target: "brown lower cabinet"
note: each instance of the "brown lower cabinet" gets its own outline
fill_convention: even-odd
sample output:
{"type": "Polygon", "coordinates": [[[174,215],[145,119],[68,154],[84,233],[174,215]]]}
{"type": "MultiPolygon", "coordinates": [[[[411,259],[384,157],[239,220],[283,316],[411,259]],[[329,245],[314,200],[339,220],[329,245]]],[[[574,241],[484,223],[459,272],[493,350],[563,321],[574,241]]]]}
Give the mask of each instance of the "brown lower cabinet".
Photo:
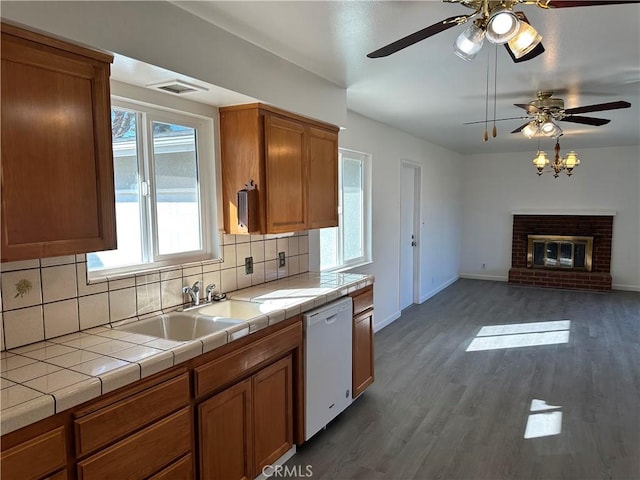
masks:
{"type": "Polygon", "coordinates": [[[352,397],[355,398],[370,386],[374,380],[374,360],[373,337],[374,332],[373,301],[373,286],[369,286],[355,292],[351,295],[353,302],[352,363],[352,397]]]}
{"type": "Polygon", "coordinates": [[[200,465],[201,478],[215,480],[232,480],[251,479],[260,474],[264,466],[271,464],[285,453],[293,446],[292,365],[292,356],[289,355],[246,379],[239,382],[200,404],[198,410],[200,431],[199,435],[200,465]]]}

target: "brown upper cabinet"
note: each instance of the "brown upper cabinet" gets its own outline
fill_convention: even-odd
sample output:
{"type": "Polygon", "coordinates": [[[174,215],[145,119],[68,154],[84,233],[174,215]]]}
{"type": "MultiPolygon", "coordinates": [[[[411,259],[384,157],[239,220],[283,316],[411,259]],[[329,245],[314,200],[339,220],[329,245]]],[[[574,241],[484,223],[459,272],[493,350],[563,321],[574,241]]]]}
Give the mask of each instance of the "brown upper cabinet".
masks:
{"type": "Polygon", "coordinates": [[[225,233],[231,234],[254,233],[278,233],[338,226],[338,127],[302,117],[259,103],[220,108],[223,203],[225,233]],[[252,180],[257,190],[247,196],[247,213],[239,206],[238,193],[252,180]],[[240,226],[239,219],[244,220],[240,226]]]}
{"type": "Polygon", "coordinates": [[[1,44],[1,174],[2,178],[1,221],[1,257],[3,262],[105,250],[116,248],[115,205],[111,135],[109,78],[112,56],[7,24],[2,23],[1,44]]]}

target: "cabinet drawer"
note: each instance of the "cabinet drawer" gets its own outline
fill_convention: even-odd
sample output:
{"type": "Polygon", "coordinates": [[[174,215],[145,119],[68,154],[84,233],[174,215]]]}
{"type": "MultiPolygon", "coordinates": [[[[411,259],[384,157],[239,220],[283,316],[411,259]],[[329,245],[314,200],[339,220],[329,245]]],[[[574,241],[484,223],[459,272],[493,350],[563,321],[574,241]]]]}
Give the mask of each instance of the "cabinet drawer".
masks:
{"type": "Polygon", "coordinates": [[[89,453],[130,433],[188,404],[189,400],[189,384],[188,373],[182,375],[90,414],[75,421],[76,443],[76,449],[78,456],[89,453]]]}
{"type": "Polygon", "coordinates": [[[33,479],[40,478],[65,466],[66,462],[65,440],[64,427],[59,427],[51,431],[33,438],[5,451],[0,456],[0,471],[2,479],[33,479]]]}
{"type": "Polygon", "coordinates": [[[46,478],[45,480],[67,480],[68,478],[66,469],[61,471],[47,477],[46,478]]]}
{"type": "Polygon", "coordinates": [[[353,305],[353,316],[357,315],[366,310],[373,307],[373,286],[368,286],[363,289],[359,290],[352,295],[353,305]]]}
{"type": "Polygon", "coordinates": [[[78,463],[78,480],[123,479],[133,480],[145,478],[169,464],[177,458],[191,450],[192,438],[192,421],[191,409],[187,407],[108,448],[78,463]]]}
{"type": "Polygon", "coordinates": [[[193,459],[191,454],[188,454],[176,461],[155,475],[149,478],[149,480],[191,480],[194,478],[193,471],[193,459]]]}
{"type": "Polygon", "coordinates": [[[196,396],[200,396],[218,389],[234,380],[239,379],[259,365],[271,359],[298,347],[302,340],[302,326],[300,321],[296,323],[262,339],[194,369],[196,396]]]}

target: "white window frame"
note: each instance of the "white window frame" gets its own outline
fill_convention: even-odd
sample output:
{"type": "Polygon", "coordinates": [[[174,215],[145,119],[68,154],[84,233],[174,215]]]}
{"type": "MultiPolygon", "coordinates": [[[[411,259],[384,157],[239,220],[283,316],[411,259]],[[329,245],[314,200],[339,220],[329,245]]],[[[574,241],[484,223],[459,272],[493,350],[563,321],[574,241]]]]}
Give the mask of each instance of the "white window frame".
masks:
{"type": "MultiPolygon", "coordinates": [[[[338,258],[337,265],[322,269],[323,272],[334,272],[346,270],[371,263],[371,171],[372,155],[367,153],[357,151],[343,148],[339,148],[339,172],[338,176],[339,180],[338,219],[338,258]],[[344,261],[344,232],[343,197],[344,193],[343,186],[343,156],[347,156],[350,160],[357,160],[361,162],[363,183],[362,188],[363,196],[361,233],[362,231],[363,254],[359,257],[344,261]]],[[[318,235],[318,245],[320,248],[320,235],[318,235]]],[[[319,259],[319,265],[323,264],[319,259]]]]}
{"type": "Polygon", "coordinates": [[[214,119],[200,115],[165,108],[143,102],[117,97],[111,97],[111,106],[136,113],[138,123],[142,118],[142,124],[138,129],[136,137],[138,156],[140,199],[146,204],[141,209],[141,220],[142,238],[146,239],[142,250],[143,262],[134,264],[88,271],[88,280],[93,281],[143,271],[152,270],[167,266],[220,258],[216,200],[217,199],[215,174],[216,170],[214,148],[214,119]],[[154,162],[151,158],[153,151],[153,122],[177,124],[192,128],[196,131],[196,154],[198,170],[198,187],[200,214],[200,249],[191,251],[160,255],[155,201],[154,162]],[[142,188],[149,188],[147,195],[142,195],[142,188]]]}

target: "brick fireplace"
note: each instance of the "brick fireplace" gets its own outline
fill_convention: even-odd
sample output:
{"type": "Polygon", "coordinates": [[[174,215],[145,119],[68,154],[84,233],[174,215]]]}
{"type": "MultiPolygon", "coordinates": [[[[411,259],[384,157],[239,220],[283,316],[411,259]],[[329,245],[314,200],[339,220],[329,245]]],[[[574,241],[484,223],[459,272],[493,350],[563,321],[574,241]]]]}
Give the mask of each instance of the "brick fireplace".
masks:
{"type": "Polygon", "coordinates": [[[512,267],[509,271],[509,283],[550,288],[577,289],[595,291],[611,291],[612,278],[610,273],[613,215],[569,215],[513,214],[512,267]],[[534,238],[547,236],[592,238],[591,264],[589,272],[584,268],[568,268],[567,266],[531,265],[530,250],[530,237],[534,238]]]}

